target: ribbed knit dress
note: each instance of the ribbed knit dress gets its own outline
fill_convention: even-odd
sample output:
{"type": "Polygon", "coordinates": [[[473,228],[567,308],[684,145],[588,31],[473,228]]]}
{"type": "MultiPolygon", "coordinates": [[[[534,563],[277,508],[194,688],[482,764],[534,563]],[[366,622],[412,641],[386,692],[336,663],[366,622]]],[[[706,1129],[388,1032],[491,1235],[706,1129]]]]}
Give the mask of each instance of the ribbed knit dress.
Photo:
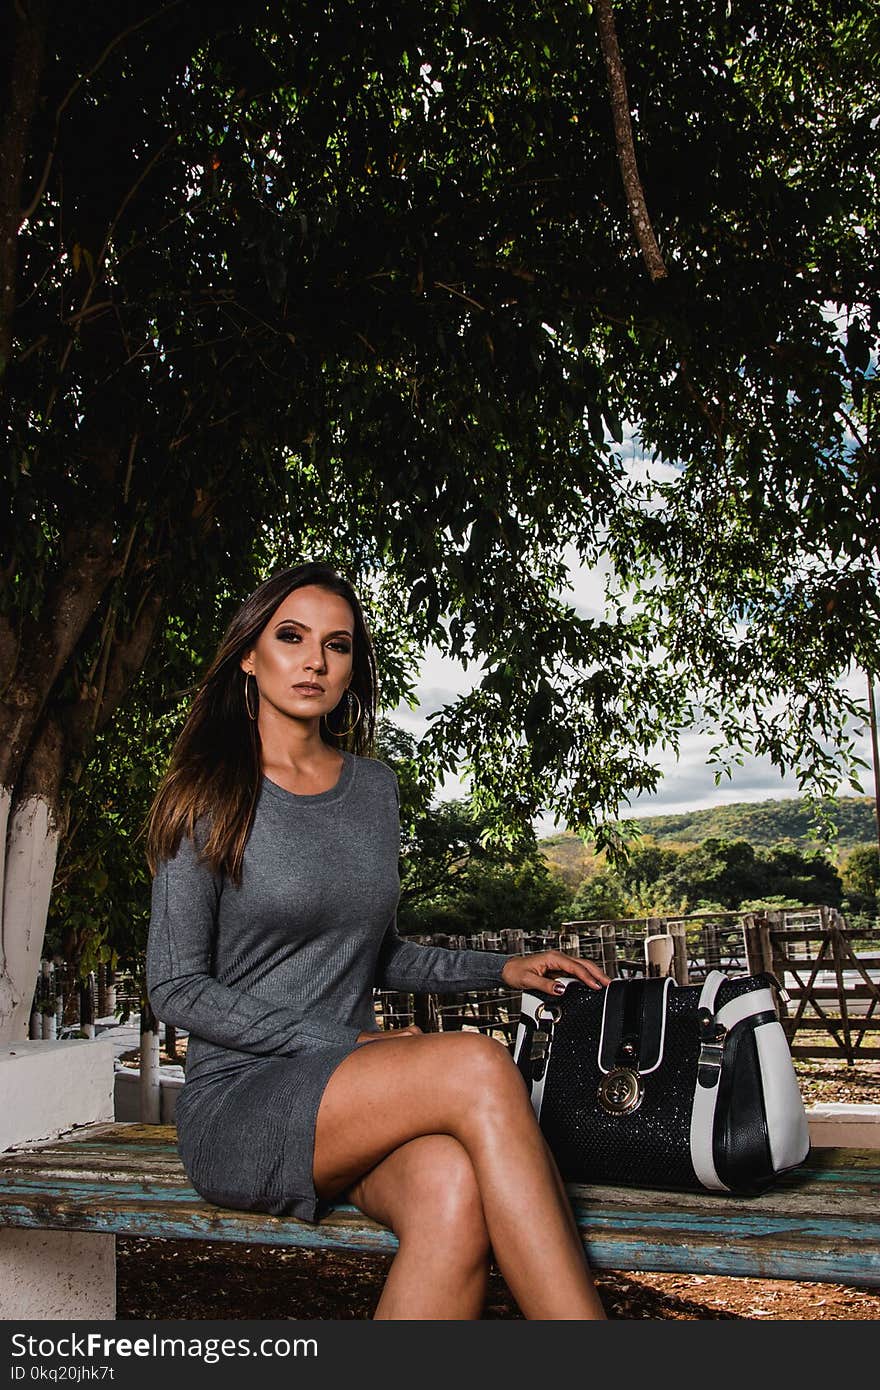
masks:
{"type": "Polygon", "coordinates": [[[422,946],[402,940],[396,928],[400,834],[397,778],[386,763],[343,751],[341,774],[333,788],[311,795],[294,794],[263,776],[239,888],[198,860],[207,827],[199,822],[195,844],[185,835],[175,856],[160,863],[153,884],[147,959],[148,996],[157,1017],[189,1032],[185,1079],[176,1108],[179,1153],[194,1188],[216,1205],[319,1220],[327,1206],[315,1193],[313,1170],[315,1124],[321,1097],[336,1066],[358,1046],[383,1046],[355,1041],[360,1031],[377,1029],[372,1004],[372,987],[443,993],[499,986],[506,954],[422,946]]]}

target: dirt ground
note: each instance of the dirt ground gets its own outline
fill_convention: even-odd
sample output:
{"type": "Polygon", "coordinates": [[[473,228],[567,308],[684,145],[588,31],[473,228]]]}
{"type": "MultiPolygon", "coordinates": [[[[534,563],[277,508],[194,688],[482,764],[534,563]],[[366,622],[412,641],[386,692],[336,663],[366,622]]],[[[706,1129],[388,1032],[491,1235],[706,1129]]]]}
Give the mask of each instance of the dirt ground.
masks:
{"type": "MultiPolygon", "coordinates": [[[[392,1257],[343,1252],[287,1251],[227,1243],[117,1239],[118,1317],[137,1319],[301,1319],[342,1320],[371,1318],[392,1257]]],[[[599,1274],[596,1282],[611,1319],[714,1320],[880,1320],[880,1290],[832,1285],[680,1274],[645,1274],[621,1271],[599,1274]]],[[[817,1060],[796,1059],[799,1082],[806,1105],[825,1102],[880,1103],[880,1061],[863,1061],[855,1068],[833,1058],[817,1060]]],[[[497,1269],[492,1269],[484,1319],[521,1319],[520,1313],[497,1269]]],[[[137,1066],[137,1053],[128,1055],[123,1061],[137,1066]]],[[[184,1044],[175,1060],[183,1060],[184,1044]]]]}
{"type": "MultiPolygon", "coordinates": [[[[158,1241],[122,1238],[117,1240],[118,1318],[135,1319],[306,1319],[339,1320],[371,1318],[392,1257],[275,1249],[226,1243],[158,1241]]],[[[714,1319],[880,1320],[880,1290],[861,1290],[832,1285],[678,1275],[655,1275],[615,1272],[596,1276],[606,1310],[613,1319],[710,1320],[714,1319]]],[[[486,1319],[518,1319],[522,1317],[498,1271],[493,1269],[484,1315],[486,1319]]]]}

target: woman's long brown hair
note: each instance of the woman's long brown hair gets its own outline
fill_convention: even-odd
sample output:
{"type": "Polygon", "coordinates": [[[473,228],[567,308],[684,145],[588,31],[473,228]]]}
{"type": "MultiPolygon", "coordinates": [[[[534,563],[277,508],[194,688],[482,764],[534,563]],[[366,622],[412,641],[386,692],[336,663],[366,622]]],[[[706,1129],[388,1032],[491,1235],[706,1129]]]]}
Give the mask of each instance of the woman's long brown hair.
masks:
{"type": "MultiPolygon", "coordinates": [[[[275,610],[292,591],[305,585],[317,585],[348,600],[354,614],[352,691],[360,698],[362,714],[351,734],[336,735],[321,722],[321,740],[363,756],[373,756],[377,695],[376,662],[361,605],[352,585],[327,564],[313,562],[280,571],[262,584],[243,602],[229,624],[211,664],[195,688],[193,703],[145,822],[147,861],[154,876],[161,860],[175,856],[184,832],[195,841],[195,824],[204,816],[210,821],[201,856],[215,872],[227,875],[236,884],[240,884],[244,851],[253,821],[262,779],[261,750],[257,722],[249,718],[245,704],[245,676],[239,661],[252,649],[275,610]]],[[[352,721],[345,711],[334,720],[345,727],[352,721]]]]}

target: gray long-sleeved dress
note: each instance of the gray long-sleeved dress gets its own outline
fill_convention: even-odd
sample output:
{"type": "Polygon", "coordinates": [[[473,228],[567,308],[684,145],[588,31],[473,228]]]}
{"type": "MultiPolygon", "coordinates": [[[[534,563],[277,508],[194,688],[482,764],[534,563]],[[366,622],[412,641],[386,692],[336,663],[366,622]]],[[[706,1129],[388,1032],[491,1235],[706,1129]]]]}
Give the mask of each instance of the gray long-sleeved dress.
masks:
{"type": "Polygon", "coordinates": [[[386,763],[345,752],[338,784],[316,795],[295,794],[264,777],[238,888],[197,859],[205,826],[197,826],[196,845],[185,836],[176,855],[160,864],[153,882],[146,981],[151,1005],[159,1019],[190,1031],[184,1084],[176,1108],[179,1151],[190,1180],[203,1197],[219,1205],[318,1220],[326,1206],[315,1192],[313,1177],[314,1127],[323,1090],[337,1065],[358,1046],[358,1033],[376,1028],[372,1004],[372,985],[401,990],[447,992],[499,986],[506,954],[419,946],[399,938],[395,923],[399,891],[399,800],[396,776],[386,763]]]}

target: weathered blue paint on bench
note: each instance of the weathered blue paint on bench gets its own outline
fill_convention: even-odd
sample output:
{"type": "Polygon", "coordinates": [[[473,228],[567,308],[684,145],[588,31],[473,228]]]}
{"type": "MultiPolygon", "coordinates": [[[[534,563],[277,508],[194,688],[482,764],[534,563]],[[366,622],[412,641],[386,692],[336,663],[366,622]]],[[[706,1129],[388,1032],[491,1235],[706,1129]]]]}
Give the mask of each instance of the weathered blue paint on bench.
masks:
{"type": "MultiPolygon", "coordinates": [[[[820,1149],[804,1167],[786,1176],[772,1191],[752,1200],[710,1195],[570,1185],[568,1189],[591,1264],[599,1268],[792,1278],[880,1287],[880,1153],[820,1149]]],[[[216,1207],[205,1201],[189,1185],[178,1158],[173,1128],[118,1124],[86,1127],[81,1134],[40,1148],[0,1154],[0,1226],[63,1229],[132,1236],[243,1242],[312,1249],[348,1249],[390,1254],[398,1247],[394,1235],[349,1205],[339,1204],[318,1224],[216,1207]]]]}

